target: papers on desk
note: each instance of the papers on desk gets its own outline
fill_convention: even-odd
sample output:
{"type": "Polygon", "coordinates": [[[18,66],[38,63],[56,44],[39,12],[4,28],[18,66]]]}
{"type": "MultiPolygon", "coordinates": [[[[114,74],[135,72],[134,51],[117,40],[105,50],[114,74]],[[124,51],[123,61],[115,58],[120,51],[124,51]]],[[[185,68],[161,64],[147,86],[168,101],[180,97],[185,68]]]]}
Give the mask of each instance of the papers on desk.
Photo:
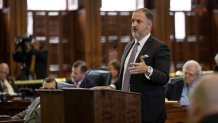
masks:
{"type": "Polygon", "coordinates": [[[11,119],[11,116],[7,115],[0,115],[0,121],[5,120],[11,119]]]}
{"type": "Polygon", "coordinates": [[[180,103],[178,101],[166,100],[164,101],[167,103],[180,103]]]}

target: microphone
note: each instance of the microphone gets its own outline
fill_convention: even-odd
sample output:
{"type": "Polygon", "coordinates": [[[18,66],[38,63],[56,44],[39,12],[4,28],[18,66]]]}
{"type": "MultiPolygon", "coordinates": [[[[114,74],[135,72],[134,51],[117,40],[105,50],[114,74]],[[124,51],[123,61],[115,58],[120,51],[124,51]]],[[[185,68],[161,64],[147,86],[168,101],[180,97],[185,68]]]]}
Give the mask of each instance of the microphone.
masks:
{"type": "Polygon", "coordinates": [[[113,45],[109,52],[104,55],[103,57],[99,58],[97,62],[93,65],[94,66],[90,68],[92,69],[89,69],[86,73],[84,78],[85,82],[85,87],[87,87],[87,84],[86,79],[89,73],[101,62],[103,61],[101,60],[103,60],[117,48],[119,46],[116,44],[114,45],[113,45]]]}

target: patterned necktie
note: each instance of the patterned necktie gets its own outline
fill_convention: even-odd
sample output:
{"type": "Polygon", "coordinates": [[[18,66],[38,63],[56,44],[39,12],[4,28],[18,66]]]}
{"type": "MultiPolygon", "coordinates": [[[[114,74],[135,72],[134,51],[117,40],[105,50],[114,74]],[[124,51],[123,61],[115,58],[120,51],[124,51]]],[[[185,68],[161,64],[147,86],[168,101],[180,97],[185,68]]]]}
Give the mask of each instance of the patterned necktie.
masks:
{"type": "Polygon", "coordinates": [[[126,70],[124,74],[125,74],[124,77],[123,86],[122,84],[122,89],[120,90],[125,91],[129,91],[129,87],[130,83],[129,85],[130,77],[130,73],[128,69],[131,65],[129,64],[132,63],[133,63],[135,59],[139,44],[139,42],[136,42],[133,47],[129,60],[127,65],[126,70]]]}

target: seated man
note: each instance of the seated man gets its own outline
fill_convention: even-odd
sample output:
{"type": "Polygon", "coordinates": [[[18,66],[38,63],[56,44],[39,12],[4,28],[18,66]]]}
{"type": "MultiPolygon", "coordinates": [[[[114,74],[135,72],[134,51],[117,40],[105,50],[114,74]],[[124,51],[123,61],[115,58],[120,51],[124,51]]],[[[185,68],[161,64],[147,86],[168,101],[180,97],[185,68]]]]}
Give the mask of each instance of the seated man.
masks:
{"type": "Polygon", "coordinates": [[[69,81],[65,81],[70,84],[74,84],[75,87],[80,88],[91,88],[95,86],[96,85],[95,82],[90,79],[86,76],[87,68],[87,66],[85,62],[81,60],[79,60],[75,62],[74,63],[72,67],[71,80],[69,81]]]}
{"type": "Polygon", "coordinates": [[[179,81],[171,82],[167,84],[165,92],[165,97],[169,100],[175,100],[179,101],[181,105],[187,105],[189,104],[188,97],[188,92],[195,86],[196,80],[197,82],[200,77],[201,73],[201,67],[198,62],[193,60],[190,60],[186,62],[183,67],[183,74],[184,72],[183,80],[179,81]]]}
{"type": "Polygon", "coordinates": [[[217,97],[218,89],[218,74],[216,73],[212,74],[209,74],[204,76],[199,82],[196,87],[190,95],[190,110],[189,112],[191,123],[217,123],[218,121],[218,95],[217,97]]]}
{"type": "Polygon", "coordinates": [[[5,93],[11,95],[15,95],[14,89],[13,88],[11,84],[7,79],[7,77],[9,73],[9,68],[7,64],[5,63],[1,63],[0,66],[0,92],[5,93]]]}
{"type": "MultiPolygon", "coordinates": [[[[22,112],[19,113],[12,117],[12,119],[17,120],[21,120],[21,119],[25,121],[25,123],[39,123],[41,122],[40,109],[40,97],[37,97],[28,107],[27,109],[22,112]]],[[[53,78],[46,78],[43,83],[42,88],[47,89],[56,89],[57,87],[57,83],[55,79],[53,78]]]]}

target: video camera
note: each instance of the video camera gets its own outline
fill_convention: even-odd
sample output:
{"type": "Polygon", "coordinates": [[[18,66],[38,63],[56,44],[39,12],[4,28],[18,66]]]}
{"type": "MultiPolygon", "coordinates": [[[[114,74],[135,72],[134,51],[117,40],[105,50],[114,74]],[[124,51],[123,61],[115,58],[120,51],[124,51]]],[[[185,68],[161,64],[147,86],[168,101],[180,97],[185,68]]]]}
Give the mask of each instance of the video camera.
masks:
{"type": "Polygon", "coordinates": [[[19,48],[21,48],[22,52],[26,52],[27,50],[27,43],[31,43],[33,38],[33,36],[31,35],[28,36],[24,35],[25,36],[20,36],[16,39],[15,43],[17,44],[16,49],[19,48]]]}
{"type": "Polygon", "coordinates": [[[25,64],[22,66],[25,66],[26,63],[28,50],[30,50],[31,46],[31,44],[33,37],[32,35],[28,36],[27,35],[23,35],[18,37],[17,37],[15,41],[16,45],[16,49],[14,53],[13,54],[13,60],[17,62],[19,62],[23,64],[25,64]]]}

